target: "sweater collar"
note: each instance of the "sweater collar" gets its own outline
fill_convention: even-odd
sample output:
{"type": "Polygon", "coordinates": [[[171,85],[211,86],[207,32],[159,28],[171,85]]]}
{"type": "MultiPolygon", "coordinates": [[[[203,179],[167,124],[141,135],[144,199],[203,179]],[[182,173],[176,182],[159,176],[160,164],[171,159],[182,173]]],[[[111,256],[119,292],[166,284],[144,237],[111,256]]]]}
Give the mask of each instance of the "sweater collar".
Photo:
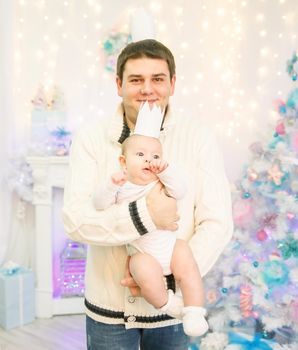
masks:
{"type": "MultiPolygon", "coordinates": [[[[124,105],[120,104],[117,109],[115,114],[111,119],[109,131],[109,136],[110,140],[119,144],[122,144],[123,142],[132,132],[127,125],[124,119],[124,111],[123,106],[124,105]]],[[[167,111],[161,130],[160,135],[161,142],[169,130],[175,125],[176,121],[174,116],[172,112],[172,109],[169,104],[167,111]]]]}

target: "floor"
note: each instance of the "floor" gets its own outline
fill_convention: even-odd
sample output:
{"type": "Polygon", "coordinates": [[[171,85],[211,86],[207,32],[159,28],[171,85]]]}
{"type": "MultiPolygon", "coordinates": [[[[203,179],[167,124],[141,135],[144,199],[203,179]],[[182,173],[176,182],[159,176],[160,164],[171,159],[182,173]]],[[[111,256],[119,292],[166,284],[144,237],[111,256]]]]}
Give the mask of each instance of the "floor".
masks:
{"type": "Polygon", "coordinates": [[[56,316],[50,319],[36,319],[33,323],[7,331],[0,327],[0,350],[86,350],[85,333],[85,315],[68,315],[66,316],[56,316]]]}

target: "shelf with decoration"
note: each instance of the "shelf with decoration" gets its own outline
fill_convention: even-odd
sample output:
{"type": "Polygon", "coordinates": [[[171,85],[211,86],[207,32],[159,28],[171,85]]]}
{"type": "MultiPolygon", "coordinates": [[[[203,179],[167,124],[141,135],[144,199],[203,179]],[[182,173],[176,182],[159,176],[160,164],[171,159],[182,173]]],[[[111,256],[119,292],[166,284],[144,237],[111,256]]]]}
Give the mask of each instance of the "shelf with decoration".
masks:
{"type": "Polygon", "coordinates": [[[82,280],[83,282],[82,270],[84,263],[83,259],[75,259],[79,265],[73,273],[76,276],[72,276],[73,281],[68,277],[64,276],[65,280],[62,277],[63,272],[60,268],[63,262],[67,262],[67,258],[71,258],[71,249],[75,255],[81,249],[81,258],[83,255],[83,248],[76,244],[66,240],[66,236],[62,238],[58,244],[58,252],[53,238],[55,234],[54,230],[55,220],[60,221],[60,217],[55,219],[54,216],[59,216],[60,210],[56,208],[54,193],[57,189],[63,191],[64,184],[68,161],[68,156],[59,157],[55,156],[44,157],[28,156],[27,161],[32,170],[33,190],[33,203],[35,210],[35,260],[36,282],[36,316],[42,318],[48,318],[54,315],[83,313],[84,308],[82,296],[71,296],[74,295],[82,295],[83,291],[82,280]],[[64,246],[64,252],[68,253],[63,257],[62,255],[64,246]],[[74,278],[77,278],[76,285],[74,283],[74,278]],[[65,284],[69,283],[69,289],[65,284]],[[69,247],[69,252],[66,251],[69,247]]]}
{"type": "Polygon", "coordinates": [[[68,152],[71,141],[71,134],[67,129],[67,121],[63,95],[60,89],[55,85],[50,92],[40,85],[37,90],[36,94],[32,100],[33,108],[31,115],[30,143],[26,160],[32,170],[32,202],[35,213],[35,238],[34,242],[35,250],[34,258],[36,277],[36,316],[42,318],[48,318],[54,315],[83,313],[84,309],[83,296],[84,292],[85,248],[82,244],[68,240],[63,228],[61,211],[62,207],[63,190],[68,163],[68,152]]]}

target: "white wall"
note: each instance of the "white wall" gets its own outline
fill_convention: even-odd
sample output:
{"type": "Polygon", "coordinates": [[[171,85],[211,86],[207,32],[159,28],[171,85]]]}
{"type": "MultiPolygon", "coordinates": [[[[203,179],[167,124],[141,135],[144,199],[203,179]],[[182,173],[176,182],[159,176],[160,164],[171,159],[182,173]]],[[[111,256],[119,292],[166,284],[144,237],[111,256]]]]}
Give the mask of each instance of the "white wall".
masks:
{"type": "Polygon", "coordinates": [[[4,0],[0,0],[0,70],[0,155],[0,243],[0,264],[6,249],[8,238],[8,231],[10,213],[11,197],[5,181],[5,171],[7,167],[8,154],[12,151],[15,138],[14,132],[15,130],[14,123],[15,119],[14,110],[13,84],[12,73],[14,69],[13,64],[13,46],[10,39],[14,36],[14,2],[8,2],[4,0]]]}
{"type": "MultiPolygon", "coordinates": [[[[113,0],[48,0],[0,0],[1,27],[9,37],[9,44],[0,42],[1,59],[0,73],[5,73],[7,78],[1,88],[0,138],[2,162],[12,144],[15,149],[23,148],[28,136],[30,121],[31,101],[40,82],[49,90],[56,83],[64,92],[70,128],[75,129],[83,122],[112,113],[118,100],[114,84],[114,76],[105,70],[105,52],[102,48],[102,43],[113,30],[117,32],[128,29],[129,13],[142,4],[151,12],[155,19],[158,39],[170,47],[176,57],[178,80],[174,103],[180,109],[190,108],[194,114],[184,116],[194,118],[199,117],[216,129],[223,149],[229,180],[235,181],[248,157],[247,148],[251,142],[261,138],[267,125],[276,117],[272,112],[272,101],[278,97],[284,99],[293,85],[285,72],[286,62],[297,47],[297,30],[298,2],[294,0],[172,0],[155,1],[113,0]]],[[[2,187],[0,212],[2,216],[6,208],[2,187]]],[[[6,233],[1,229],[0,237],[6,233]]]]}

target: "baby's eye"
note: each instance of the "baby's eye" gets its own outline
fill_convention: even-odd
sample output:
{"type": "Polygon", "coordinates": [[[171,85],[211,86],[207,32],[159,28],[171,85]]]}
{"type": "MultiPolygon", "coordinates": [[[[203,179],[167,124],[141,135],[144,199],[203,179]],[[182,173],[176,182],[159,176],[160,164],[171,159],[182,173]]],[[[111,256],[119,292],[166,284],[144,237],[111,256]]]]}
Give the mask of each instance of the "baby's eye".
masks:
{"type": "Polygon", "coordinates": [[[155,159],[159,159],[161,157],[158,155],[154,155],[153,158],[155,159]]]}
{"type": "Polygon", "coordinates": [[[145,155],[144,154],[143,152],[137,152],[136,154],[141,157],[145,155]]]}

